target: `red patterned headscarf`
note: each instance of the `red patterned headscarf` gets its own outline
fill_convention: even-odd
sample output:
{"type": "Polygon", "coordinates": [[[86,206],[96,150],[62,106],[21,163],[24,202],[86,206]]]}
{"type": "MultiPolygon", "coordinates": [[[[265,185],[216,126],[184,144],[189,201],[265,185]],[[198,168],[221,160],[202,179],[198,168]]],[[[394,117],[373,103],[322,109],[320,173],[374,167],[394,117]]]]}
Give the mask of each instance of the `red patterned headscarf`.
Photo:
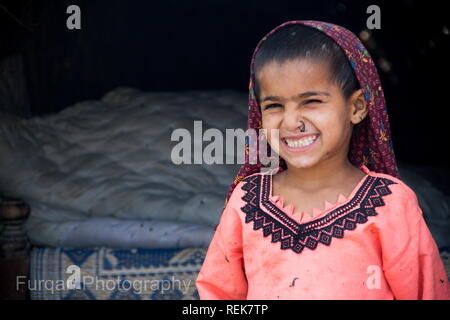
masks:
{"type": "MultiPolygon", "coordinates": [[[[267,34],[258,44],[252,57],[250,70],[248,128],[258,132],[261,127],[261,114],[254,90],[254,62],[256,54],[264,41],[274,33],[284,27],[295,24],[303,25],[319,30],[334,40],[344,51],[354,71],[368,105],[368,116],[356,127],[350,143],[349,158],[350,162],[359,167],[362,163],[370,170],[379,173],[385,173],[395,177],[399,177],[393,149],[385,100],[378,73],[375,64],[367,51],[357,36],[345,28],[328,23],[316,21],[289,21],[277,27],[267,34]]],[[[247,140],[245,162],[230,187],[227,196],[227,202],[237,184],[246,177],[260,171],[263,166],[259,161],[253,165],[249,160],[249,140],[247,140]]],[[[285,165],[283,159],[279,159],[281,166],[285,165]]]]}

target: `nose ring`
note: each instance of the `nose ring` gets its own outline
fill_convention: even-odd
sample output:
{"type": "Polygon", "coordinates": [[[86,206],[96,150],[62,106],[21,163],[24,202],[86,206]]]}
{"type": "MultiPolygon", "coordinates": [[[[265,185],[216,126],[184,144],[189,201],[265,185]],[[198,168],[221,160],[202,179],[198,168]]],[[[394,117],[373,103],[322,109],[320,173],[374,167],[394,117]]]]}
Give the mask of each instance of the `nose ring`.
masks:
{"type": "Polygon", "coordinates": [[[301,132],[305,132],[305,125],[304,121],[300,120],[300,124],[301,123],[299,127],[300,131],[301,132]]]}

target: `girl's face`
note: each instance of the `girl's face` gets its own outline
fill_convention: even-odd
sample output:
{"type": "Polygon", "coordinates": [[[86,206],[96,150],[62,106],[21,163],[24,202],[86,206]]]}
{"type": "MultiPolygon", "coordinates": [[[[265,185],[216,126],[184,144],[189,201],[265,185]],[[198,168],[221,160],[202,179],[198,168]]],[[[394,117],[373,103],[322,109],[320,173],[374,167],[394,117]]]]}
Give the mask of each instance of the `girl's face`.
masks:
{"type": "Polygon", "coordinates": [[[360,90],[356,91],[349,99],[345,99],[340,88],[330,80],[328,66],[323,64],[307,60],[294,60],[281,63],[271,62],[263,66],[256,76],[260,90],[259,98],[262,115],[262,128],[267,130],[267,138],[273,150],[291,166],[298,168],[310,168],[328,159],[347,157],[349,142],[351,137],[353,124],[360,122],[367,112],[365,102],[360,90]],[[274,139],[278,140],[278,143],[274,143],[274,139]]]}

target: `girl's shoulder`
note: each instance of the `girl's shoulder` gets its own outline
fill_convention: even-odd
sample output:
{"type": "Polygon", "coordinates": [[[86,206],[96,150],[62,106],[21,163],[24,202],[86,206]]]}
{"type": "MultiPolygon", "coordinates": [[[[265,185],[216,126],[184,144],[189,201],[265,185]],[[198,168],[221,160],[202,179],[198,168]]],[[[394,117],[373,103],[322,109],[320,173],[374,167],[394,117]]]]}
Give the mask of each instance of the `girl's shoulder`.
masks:
{"type": "Polygon", "coordinates": [[[260,178],[266,175],[275,174],[275,171],[271,170],[272,171],[258,172],[257,172],[241,178],[238,184],[236,185],[236,189],[240,189],[245,185],[252,181],[259,180],[259,178],[260,178]]]}
{"type": "Polygon", "coordinates": [[[396,214],[386,216],[394,217],[394,220],[398,220],[405,224],[408,221],[413,224],[417,223],[423,216],[416,193],[414,192],[412,188],[399,178],[395,177],[391,175],[382,173],[370,172],[369,175],[382,179],[388,182],[387,189],[379,191],[387,196],[383,197],[382,196],[384,205],[388,211],[391,211],[396,214]]]}
{"type": "Polygon", "coordinates": [[[244,177],[237,177],[239,180],[230,196],[228,203],[233,202],[242,198],[242,196],[248,193],[249,189],[252,189],[251,186],[259,183],[261,177],[265,175],[271,173],[265,172],[257,172],[244,177]]]}
{"type": "Polygon", "coordinates": [[[411,187],[410,187],[403,181],[401,179],[388,174],[375,172],[374,171],[370,171],[367,173],[371,176],[384,179],[388,181],[390,181],[390,188],[394,190],[397,195],[411,200],[417,202],[417,198],[416,194],[411,187]]]}

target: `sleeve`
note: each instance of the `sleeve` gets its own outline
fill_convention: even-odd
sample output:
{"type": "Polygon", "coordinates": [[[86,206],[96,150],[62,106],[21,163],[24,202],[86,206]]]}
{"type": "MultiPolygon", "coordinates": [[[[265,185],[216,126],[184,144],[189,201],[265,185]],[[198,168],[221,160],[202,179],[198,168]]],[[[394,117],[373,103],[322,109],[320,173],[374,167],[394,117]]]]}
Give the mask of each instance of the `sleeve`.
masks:
{"type": "Polygon", "coordinates": [[[221,217],[220,222],[211,241],[204,261],[196,281],[197,289],[201,300],[241,300],[246,299],[247,293],[247,281],[244,268],[242,245],[242,227],[240,217],[234,208],[232,208],[231,198],[221,217]]]}
{"type": "Polygon", "coordinates": [[[447,274],[436,244],[430,232],[424,219],[415,194],[409,187],[403,186],[407,188],[405,195],[396,205],[395,209],[389,213],[396,216],[380,231],[383,260],[383,272],[396,300],[450,300],[450,288],[447,274]]]}

